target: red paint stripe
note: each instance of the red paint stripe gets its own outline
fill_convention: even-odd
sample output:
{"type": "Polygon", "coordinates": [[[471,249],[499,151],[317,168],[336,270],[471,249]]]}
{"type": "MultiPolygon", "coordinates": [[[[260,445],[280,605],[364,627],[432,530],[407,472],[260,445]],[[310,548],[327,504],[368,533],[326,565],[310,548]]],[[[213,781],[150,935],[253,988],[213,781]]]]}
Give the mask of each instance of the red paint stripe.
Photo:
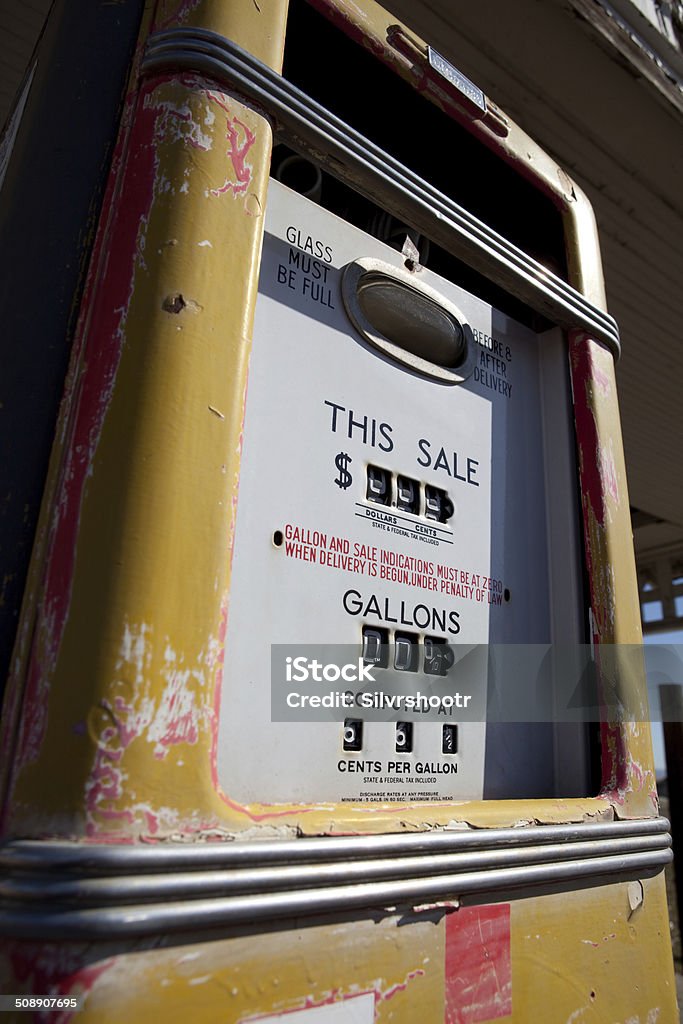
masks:
{"type": "Polygon", "coordinates": [[[464,908],[446,917],[445,978],[445,994],[444,1017],[445,1024],[473,1024],[509,1016],[512,1012],[512,990],[510,936],[510,904],[500,904],[492,906],[464,908]]]}
{"type": "MultiPolygon", "coordinates": [[[[611,438],[602,435],[595,414],[595,406],[608,401],[613,381],[600,364],[609,364],[613,358],[583,331],[573,330],[569,333],[570,351],[570,367],[573,393],[583,518],[586,563],[594,625],[592,640],[596,645],[612,642],[615,610],[613,590],[604,585],[605,567],[600,564],[600,551],[595,549],[594,530],[604,531],[610,516],[610,500],[618,504],[619,497],[613,463],[608,455],[611,438]]],[[[606,711],[601,710],[602,779],[601,794],[622,805],[629,785],[630,764],[627,739],[621,725],[607,721],[606,711]]]]}

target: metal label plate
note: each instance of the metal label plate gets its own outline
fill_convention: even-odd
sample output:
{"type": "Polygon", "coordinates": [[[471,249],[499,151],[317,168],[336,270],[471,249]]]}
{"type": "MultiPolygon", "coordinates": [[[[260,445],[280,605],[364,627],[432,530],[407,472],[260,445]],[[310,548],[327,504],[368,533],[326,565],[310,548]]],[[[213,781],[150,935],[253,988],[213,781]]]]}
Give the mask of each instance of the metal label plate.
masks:
{"type": "Polygon", "coordinates": [[[429,45],[428,50],[429,64],[438,74],[452,85],[480,109],[484,115],[487,111],[486,97],[483,91],[429,45]]]}

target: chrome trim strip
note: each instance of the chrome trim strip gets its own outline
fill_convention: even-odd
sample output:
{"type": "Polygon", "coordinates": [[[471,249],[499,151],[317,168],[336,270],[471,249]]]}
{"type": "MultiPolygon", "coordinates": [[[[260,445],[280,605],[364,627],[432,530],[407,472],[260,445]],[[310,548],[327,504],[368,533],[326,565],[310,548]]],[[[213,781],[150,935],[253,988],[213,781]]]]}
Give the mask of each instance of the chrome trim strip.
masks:
{"type": "Polygon", "coordinates": [[[439,901],[487,902],[651,876],[659,872],[672,858],[666,818],[607,823],[393,835],[217,843],[203,845],[90,847],[82,843],[15,841],[0,847],[0,862],[9,877],[0,885],[0,934],[22,938],[94,940],[140,936],[276,920],[295,916],[377,909],[439,901]]]}
{"type": "Polygon", "coordinates": [[[644,836],[607,842],[603,840],[573,844],[552,844],[520,850],[507,848],[482,852],[478,851],[411,857],[332,862],[319,864],[287,865],[265,868],[221,870],[169,874],[99,878],[47,879],[22,878],[0,881],[0,898],[22,901],[67,901],[85,904],[134,902],[140,900],[192,899],[204,896],[251,893],[385,880],[399,877],[430,876],[474,870],[485,860],[487,870],[552,862],[570,861],[603,856],[607,845],[610,856],[654,852],[670,847],[670,838],[664,834],[654,837],[644,836]]]}
{"type": "Polygon", "coordinates": [[[20,871],[75,871],[89,875],[191,870],[329,861],[342,859],[346,862],[362,858],[409,856],[466,850],[486,850],[502,846],[519,847],[549,843],[574,843],[670,833],[670,822],[663,817],[614,821],[483,829],[446,829],[438,831],[243,841],[219,841],[208,843],[179,843],[161,842],[154,845],[94,845],[83,842],[23,840],[13,840],[0,845],[0,867],[9,873],[20,871]]]}
{"type": "Polygon", "coordinates": [[[433,901],[460,901],[463,897],[474,896],[481,902],[519,897],[556,890],[562,883],[598,885],[655,874],[672,860],[672,852],[668,849],[654,853],[592,858],[576,863],[557,862],[533,867],[520,867],[415,879],[332,887],[328,888],[154,904],[79,909],[63,908],[44,910],[5,907],[0,910],[0,935],[48,940],[88,940],[140,937],[154,934],[247,924],[286,918],[363,909],[397,910],[397,904],[408,905],[433,901]]]}
{"type": "Polygon", "coordinates": [[[230,40],[204,29],[173,29],[150,36],[141,71],[146,75],[191,71],[238,90],[275,119],[277,132],[296,150],[313,157],[334,175],[371,198],[394,215],[408,220],[413,227],[533,308],[565,328],[581,328],[606,345],[616,359],[620,354],[619,331],[613,318],[592,304],[580,293],[413,172],[230,40]]]}

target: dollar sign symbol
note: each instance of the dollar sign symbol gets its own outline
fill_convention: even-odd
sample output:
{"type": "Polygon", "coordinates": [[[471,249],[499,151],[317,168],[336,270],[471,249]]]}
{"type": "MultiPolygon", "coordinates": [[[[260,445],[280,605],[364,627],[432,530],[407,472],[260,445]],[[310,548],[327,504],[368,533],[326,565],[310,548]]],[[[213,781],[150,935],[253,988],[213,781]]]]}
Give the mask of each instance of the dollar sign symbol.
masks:
{"type": "Polygon", "coordinates": [[[334,481],[341,489],[346,489],[352,484],[352,477],[348,469],[348,465],[352,462],[352,458],[347,453],[341,452],[335,457],[335,465],[339,471],[339,476],[334,481]]]}

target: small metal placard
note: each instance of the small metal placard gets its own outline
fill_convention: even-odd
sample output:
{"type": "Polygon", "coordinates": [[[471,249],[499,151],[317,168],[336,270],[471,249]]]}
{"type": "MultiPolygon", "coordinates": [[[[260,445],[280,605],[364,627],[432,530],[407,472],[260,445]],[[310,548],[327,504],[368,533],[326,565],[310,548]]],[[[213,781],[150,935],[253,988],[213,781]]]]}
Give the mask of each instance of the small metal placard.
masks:
{"type": "Polygon", "coordinates": [[[440,75],[455,87],[485,114],[487,110],[486,97],[482,90],[477,87],[462,73],[430,46],[428,46],[428,55],[430,66],[440,75]]]}

